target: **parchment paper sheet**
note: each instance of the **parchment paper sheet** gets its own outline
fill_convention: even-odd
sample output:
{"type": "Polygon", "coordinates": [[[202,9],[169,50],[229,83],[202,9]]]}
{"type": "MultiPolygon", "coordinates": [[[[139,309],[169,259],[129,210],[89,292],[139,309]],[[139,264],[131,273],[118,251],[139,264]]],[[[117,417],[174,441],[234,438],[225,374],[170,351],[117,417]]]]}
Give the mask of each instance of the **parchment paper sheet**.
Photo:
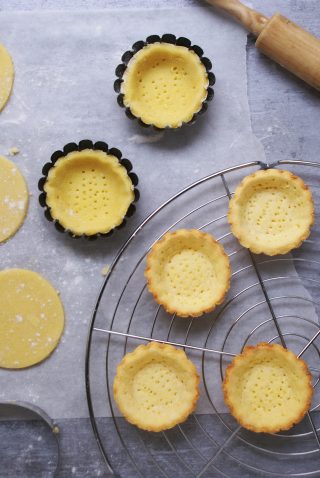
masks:
{"type": "MultiPolygon", "coordinates": [[[[213,13],[207,7],[182,9],[128,11],[0,13],[0,42],[5,44],[14,59],[16,76],[12,98],[0,117],[0,154],[7,155],[9,148],[16,146],[22,151],[13,159],[25,176],[32,194],[27,221],[14,238],[0,247],[0,268],[16,267],[33,269],[51,281],[60,292],[66,314],[66,329],[59,347],[48,360],[36,367],[20,371],[0,371],[0,399],[30,401],[42,407],[54,418],[82,417],[87,415],[84,381],[84,358],[88,324],[102,280],[101,269],[108,264],[121,244],[148,213],[181,188],[206,174],[235,164],[264,158],[261,147],[251,132],[250,117],[247,99],[246,70],[246,34],[241,27],[213,13]],[[134,170],[139,175],[141,196],[136,215],[132,218],[126,228],[109,239],[92,242],[76,241],[55,231],[54,227],[46,221],[38,202],[37,184],[43,164],[48,161],[52,152],[63,147],[66,143],[86,138],[106,141],[109,145],[117,147],[133,162],[134,170]],[[215,97],[206,114],[192,127],[164,135],[146,131],[126,118],[123,110],[118,107],[113,89],[114,70],[122,55],[134,42],[154,33],[162,34],[166,32],[186,36],[204,49],[205,55],[212,60],[217,78],[215,97]]],[[[206,412],[206,404],[200,404],[199,412],[206,412]]],[[[101,410],[104,410],[105,396],[101,396],[101,410]]]]}

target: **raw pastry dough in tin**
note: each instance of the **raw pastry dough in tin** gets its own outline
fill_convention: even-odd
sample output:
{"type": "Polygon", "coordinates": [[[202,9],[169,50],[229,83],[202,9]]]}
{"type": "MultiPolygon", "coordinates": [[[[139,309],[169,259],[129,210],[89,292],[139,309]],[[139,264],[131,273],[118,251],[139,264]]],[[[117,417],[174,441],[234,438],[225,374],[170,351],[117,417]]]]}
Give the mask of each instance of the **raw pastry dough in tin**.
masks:
{"type": "Polygon", "coordinates": [[[136,53],[129,62],[123,77],[123,82],[121,86],[121,92],[124,96],[124,105],[130,108],[131,113],[146,124],[151,124],[159,128],[169,127],[174,128],[180,127],[184,123],[189,122],[192,118],[202,107],[202,103],[206,100],[209,83],[207,71],[198,55],[190,49],[186,47],[163,42],[158,42],[147,45],[136,53]]]}
{"type": "Polygon", "coordinates": [[[57,160],[55,164],[50,170],[43,188],[46,193],[46,202],[49,207],[52,218],[58,221],[65,229],[70,231],[75,235],[85,234],[89,236],[99,233],[105,234],[121,224],[127,212],[130,205],[135,200],[133,184],[125,168],[114,155],[97,150],[86,149],[71,152],[57,160]]]}

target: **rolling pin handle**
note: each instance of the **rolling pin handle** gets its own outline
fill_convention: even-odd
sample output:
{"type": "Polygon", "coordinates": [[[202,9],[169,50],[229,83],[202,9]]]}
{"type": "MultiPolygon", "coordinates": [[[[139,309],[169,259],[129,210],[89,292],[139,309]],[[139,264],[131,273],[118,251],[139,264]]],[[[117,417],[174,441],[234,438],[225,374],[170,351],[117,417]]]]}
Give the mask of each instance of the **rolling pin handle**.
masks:
{"type": "Polygon", "coordinates": [[[215,7],[219,8],[232,16],[246,27],[246,29],[252,33],[257,36],[261,33],[269,20],[269,19],[262,14],[246,6],[237,0],[205,0],[210,4],[215,7]]]}

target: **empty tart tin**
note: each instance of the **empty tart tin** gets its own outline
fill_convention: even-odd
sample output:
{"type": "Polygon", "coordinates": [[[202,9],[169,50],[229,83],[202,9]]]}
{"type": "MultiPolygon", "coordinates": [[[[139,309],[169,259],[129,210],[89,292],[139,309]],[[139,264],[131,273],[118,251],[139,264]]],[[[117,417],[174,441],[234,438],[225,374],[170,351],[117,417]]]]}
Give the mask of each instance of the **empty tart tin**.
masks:
{"type": "Polygon", "coordinates": [[[61,465],[61,455],[60,430],[59,425],[47,415],[45,411],[32,403],[14,400],[12,401],[0,401],[0,408],[1,430],[5,440],[5,446],[1,447],[0,457],[1,461],[2,469],[5,469],[14,458],[16,474],[12,476],[27,478],[33,478],[36,476],[43,476],[56,478],[60,475],[61,465]]]}
{"type": "Polygon", "coordinates": [[[198,45],[192,45],[191,41],[184,37],[177,37],[171,34],[165,34],[161,36],[155,35],[150,36],[144,41],[136,41],[130,50],[125,52],[122,57],[122,63],[117,66],[116,71],[117,79],[114,84],[114,88],[118,96],[118,104],[125,109],[127,116],[132,119],[137,119],[142,126],[153,126],[157,129],[176,129],[185,124],[192,124],[200,114],[206,111],[209,102],[213,99],[214,91],[211,87],[215,84],[215,76],[211,70],[212,64],[210,60],[203,56],[203,51],[198,45]]]}
{"type": "Polygon", "coordinates": [[[83,140],[78,143],[69,143],[61,150],[54,152],[51,157],[51,161],[45,164],[42,170],[43,176],[39,181],[38,186],[41,193],[39,197],[40,205],[45,208],[45,216],[49,221],[53,221],[58,231],[67,232],[73,237],[85,237],[89,239],[95,239],[99,236],[110,236],[114,230],[124,226],[128,217],[132,216],[136,209],[134,204],[139,198],[139,192],[135,186],[138,184],[138,176],[132,172],[132,166],[129,160],[122,157],[120,150],[116,148],[109,148],[105,142],[99,141],[94,143],[90,140],[83,140]]]}

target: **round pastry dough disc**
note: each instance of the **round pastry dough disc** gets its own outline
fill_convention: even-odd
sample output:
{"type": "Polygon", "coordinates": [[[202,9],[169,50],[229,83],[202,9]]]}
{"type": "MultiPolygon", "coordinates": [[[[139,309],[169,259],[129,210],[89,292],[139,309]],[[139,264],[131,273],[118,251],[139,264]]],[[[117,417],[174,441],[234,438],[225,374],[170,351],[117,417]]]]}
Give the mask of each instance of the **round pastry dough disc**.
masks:
{"type": "Polygon", "coordinates": [[[0,229],[0,243],[5,241],[15,234],[22,224],[26,216],[28,205],[28,189],[24,178],[15,164],[4,157],[0,156],[0,229]]]}
{"type": "Polygon", "coordinates": [[[33,271],[20,269],[10,269],[0,271],[0,368],[24,368],[40,362],[49,356],[58,344],[64,328],[64,313],[62,304],[56,291],[50,283],[41,276],[33,271]]]}
{"type": "Polygon", "coordinates": [[[8,100],[10,96],[13,84],[14,78],[14,67],[13,62],[8,52],[4,46],[0,44],[0,111],[3,109],[8,100]]]}

